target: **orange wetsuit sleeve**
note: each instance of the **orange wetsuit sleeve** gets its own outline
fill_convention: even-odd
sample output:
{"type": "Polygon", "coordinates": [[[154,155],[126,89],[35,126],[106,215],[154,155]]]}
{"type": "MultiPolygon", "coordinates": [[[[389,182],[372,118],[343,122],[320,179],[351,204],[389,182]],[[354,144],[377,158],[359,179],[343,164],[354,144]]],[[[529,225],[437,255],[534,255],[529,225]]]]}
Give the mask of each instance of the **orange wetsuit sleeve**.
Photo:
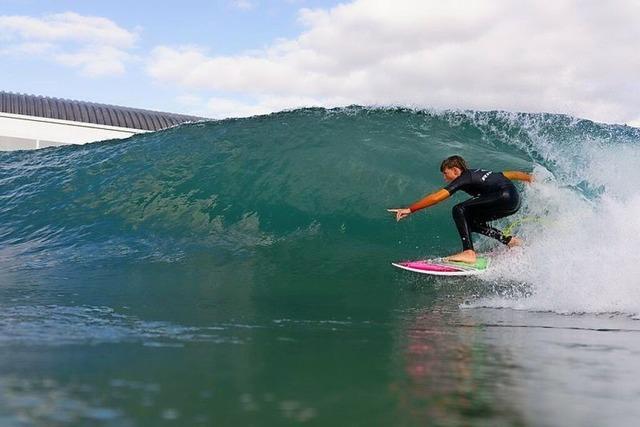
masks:
{"type": "Polygon", "coordinates": [[[448,198],[450,194],[447,190],[442,189],[428,195],[422,199],[412,204],[409,208],[412,213],[416,211],[436,204],[448,198]]]}
{"type": "Polygon", "coordinates": [[[533,181],[532,180],[532,176],[529,174],[524,172],[516,171],[504,171],[503,174],[507,179],[512,180],[519,180],[529,182],[533,181]]]}

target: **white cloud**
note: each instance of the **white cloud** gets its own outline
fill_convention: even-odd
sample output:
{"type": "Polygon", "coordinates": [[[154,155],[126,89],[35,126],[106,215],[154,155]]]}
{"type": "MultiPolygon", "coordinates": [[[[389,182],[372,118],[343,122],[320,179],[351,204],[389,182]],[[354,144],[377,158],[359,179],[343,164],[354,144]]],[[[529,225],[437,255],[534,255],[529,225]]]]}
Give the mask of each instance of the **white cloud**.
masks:
{"type": "Polygon", "coordinates": [[[270,112],[258,104],[248,104],[232,99],[216,97],[211,97],[207,103],[202,115],[213,118],[240,117],[246,117],[270,112]]]}
{"type": "Polygon", "coordinates": [[[0,31],[4,46],[0,53],[6,55],[35,55],[65,65],[77,68],[84,74],[92,76],[119,74],[124,73],[126,63],[134,58],[128,51],[135,47],[139,34],[120,27],[108,19],[102,17],[86,16],[71,12],[53,14],[38,18],[26,16],[0,16],[0,31]]]}
{"type": "MultiPolygon", "coordinates": [[[[277,42],[261,51],[227,56],[209,54],[202,48],[160,46],[153,50],[147,70],[155,80],[230,98],[237,96],[254,99],[256,110],[268,105],[284,105],[288,100],[305,99],[326,105],[339,98],[345,103],[410,105],[440,108],[503,109],[515,111],[542,111],[567,113],[603,121],[630,122],[640,120],[640,57],[638,53],[640,3],[633,0],[621,0],[615,3],[562,0],[554,2],[495,0],[474,1],[408,0],[385,2],[377,0],[358,0],[329,9],[301,9],[299,18],[305,29],[297,38],[277,42]]],[[[250,109],[251,105],[225,104],[231,113],[250,109]]]]}
{"type": "Polygon", "coordinates": [[[42,55],[50,51],[55,47],[53,44],[44,42],[27,42],[25,43],[11,44],[0,49],[0,55],[42,55]]]}
{"type": "Polygon", "coordinates": [[[117,75],[125,73],[125,62],[133,57],[124,51],[108,46],[98,46],[71,53],[61,53],[54,56],[55,60],[62,64],[80,69],[83,74],[94,77],[105,75],[117,75]]]}

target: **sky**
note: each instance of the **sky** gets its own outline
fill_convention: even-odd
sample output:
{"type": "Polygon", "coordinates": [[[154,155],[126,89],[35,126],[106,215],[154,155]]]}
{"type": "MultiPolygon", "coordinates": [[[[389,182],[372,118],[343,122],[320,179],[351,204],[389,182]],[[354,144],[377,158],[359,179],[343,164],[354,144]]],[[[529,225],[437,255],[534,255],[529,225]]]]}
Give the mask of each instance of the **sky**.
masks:
{"type": "Polygon", "coordinates": [[[602,122],[640,125],[640,1],[634,0],[517,0],[348,0],[183,0],[179,2],[70,0],[0,0],[0,90],[189,114],[213,118],[247,116],[300,107],[358,105],[443,109],[495,110],[561,113],[602,122]]]}

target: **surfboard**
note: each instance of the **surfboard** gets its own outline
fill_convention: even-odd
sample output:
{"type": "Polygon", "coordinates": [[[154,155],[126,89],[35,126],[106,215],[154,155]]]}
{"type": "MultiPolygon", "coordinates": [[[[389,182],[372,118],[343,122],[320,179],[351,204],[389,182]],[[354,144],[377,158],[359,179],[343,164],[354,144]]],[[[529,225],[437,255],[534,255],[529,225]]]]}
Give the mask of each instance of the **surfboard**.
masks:
{"type": "Polygon", "coordinates": [[[486,271],[490,264],[490,259],[485,256],[479,256],[474,264],[462,262],[451,261],[447,261],[443,259],[433,259],[408,261],[393,263],[391,264],[398,268],[418,273],[424,274],[446,276],[464,276],[480,274],[486,271]]]}

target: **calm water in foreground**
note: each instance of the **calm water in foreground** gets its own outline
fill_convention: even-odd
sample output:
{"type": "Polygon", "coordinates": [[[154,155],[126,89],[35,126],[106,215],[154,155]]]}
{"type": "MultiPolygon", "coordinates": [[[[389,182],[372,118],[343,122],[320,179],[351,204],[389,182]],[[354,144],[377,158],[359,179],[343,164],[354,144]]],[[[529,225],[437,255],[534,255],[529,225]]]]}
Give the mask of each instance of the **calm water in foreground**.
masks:
{"type": "Polygon", "coordinates": [[[42,271],[17,277],[5,272],[0,319],[0,425],[113,425],[381,425],[633,425],[638,418],[640,323],[625,316],[564,315],[502,309],[464,308],[466,300],[483,291],[487,283],[459,279],[435,280],[389,269],[383,280],[359,281],[350,286],[349,278],[326,289],[312,278],[305,283],[290,280],[298,275],[268,278],[270,283],[245,277],[250,286],[239,287],[224,276],[232,273],[229,267],[215,267],[205,258],[189,263],[136,265],[114,273],[90,268],[67,276],[42,278],[42,271]]]}

